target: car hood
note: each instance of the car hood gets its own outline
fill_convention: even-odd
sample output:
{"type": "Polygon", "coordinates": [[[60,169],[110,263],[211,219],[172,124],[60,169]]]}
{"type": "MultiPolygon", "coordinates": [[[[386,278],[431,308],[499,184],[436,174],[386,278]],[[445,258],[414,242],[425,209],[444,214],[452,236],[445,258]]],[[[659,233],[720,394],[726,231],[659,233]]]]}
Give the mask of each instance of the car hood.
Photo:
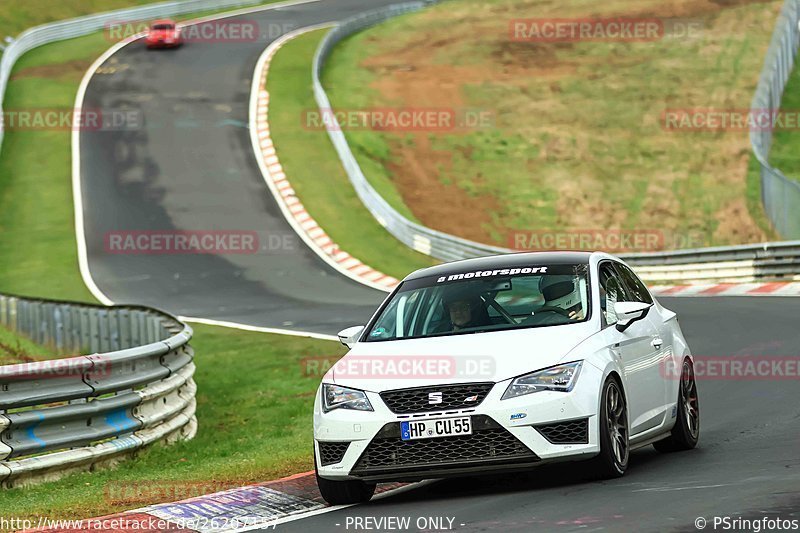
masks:
{"type": "Polygon", "coordinates": [[[498,382],[560,363],[580,343],[595,332],[590,322],[576,324],[531,328],[509,331],[454,335],[420,339],[374,342],[360,342],[327,372],[324,381],[373,392],[446,383],[498,382]]]}

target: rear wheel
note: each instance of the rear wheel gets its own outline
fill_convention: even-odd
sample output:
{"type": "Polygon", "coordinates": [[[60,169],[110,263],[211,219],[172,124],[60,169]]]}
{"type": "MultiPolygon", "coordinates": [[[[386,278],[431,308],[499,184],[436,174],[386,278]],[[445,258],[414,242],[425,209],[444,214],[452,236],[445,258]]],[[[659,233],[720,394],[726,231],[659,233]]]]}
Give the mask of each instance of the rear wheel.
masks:
{"type": "Polygon", "coordinates": [[[627,469],[629,454],[629,433],[626,400],[619,383],[614,377],[609,377],[603,385],[599,423],[600,427],[600,453],[594,460],[594,470],[603,479],[621,477],[627,469]]]}
{"type": "Polygon", "coordinates": [[[686,450],[695,448],[699,440],[700,426],[700,417],[699,402],[696,381],[691,360],[685,359],[683,366],[678,394],[677,415],[676,422],[669,437],[654,444],[655,449],[661,452],[669,452],[686,450]]]}
{"type": "Polygon", "coordinates": [[[349,480],[337,481],[321,478],[318,473],[315,459],[315,469],[316,479],[320,493],[325,501],[332,505],[337,505],[363,503],[369,501],[375,492],[376,485],[357,480],[349,480]]]}

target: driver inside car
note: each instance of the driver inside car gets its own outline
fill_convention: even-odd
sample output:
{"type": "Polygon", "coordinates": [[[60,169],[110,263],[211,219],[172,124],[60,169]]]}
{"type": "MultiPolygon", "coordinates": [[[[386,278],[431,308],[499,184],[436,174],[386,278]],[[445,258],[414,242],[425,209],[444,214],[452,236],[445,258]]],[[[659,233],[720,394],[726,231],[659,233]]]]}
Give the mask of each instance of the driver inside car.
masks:
{"type": "Polygon", "coordinates": [[[454,288],[443,294],[442,301],[449,319],[449,327],[443,324],[443,331],[459,331],[478,327],[491,325],[491,321],[485,305],[481,297],[477,293],[461,288],[454,288]]]}
{"type": "Polygon", "coordinates": [[[536,311],[534,316],[547,314],[549,319],[556,313],[572,320],[583,320],[585,317],[579,288],[573,276],[556,276],[548,275],[542,277],[539,282],[539,289],[544,299],[544,304],[540,310],[536,311]]]}

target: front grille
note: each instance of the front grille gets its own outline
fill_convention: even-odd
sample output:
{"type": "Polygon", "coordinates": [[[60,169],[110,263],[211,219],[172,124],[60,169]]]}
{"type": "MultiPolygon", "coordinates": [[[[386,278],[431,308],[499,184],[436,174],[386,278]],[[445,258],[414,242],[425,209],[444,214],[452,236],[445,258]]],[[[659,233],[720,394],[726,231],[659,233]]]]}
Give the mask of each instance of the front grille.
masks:
{"type": "Polygon", "coordinates": [[[550,442],[554,444],[584,444],[588,443],[588,418],[583,419],[561,422],[544,425],[535,426],[535,429],[541,434],[550,442]]]}
{"type": "Polygon", "coordinates": [[[472,383],[468,384],[433,386],[395,390],[383,392],[379,395],[393,413],[402,414],[469,408],[479,405],[485,398],[494,385],[493,383],[472,383]],[[429,396],[433,393],[441,393],[441,403],[430,403],[433,397],[438,400],[439,395],[429,396]]]}
{"type": "Polygon", "coordinates": [[[392,423],[385,425],[367,447],[353,469],[354,474],[367,474],[371,471],[402,467],[410,469],[427,466],[445,466],[457,463],[477,463],[502,459],[526,459],[533,462],[539,458],[509,432],[489,417],[484,415],[472,416],[473,435],[468,435],[404,441],[400,437],[400,423],[392,423]]]}
{"type": "Polygon", "coordinates": [[[341,462],[349,446],[350,442],[319,442],[319,450],[321,462],[321,465],[324,466],[341,462]]]}

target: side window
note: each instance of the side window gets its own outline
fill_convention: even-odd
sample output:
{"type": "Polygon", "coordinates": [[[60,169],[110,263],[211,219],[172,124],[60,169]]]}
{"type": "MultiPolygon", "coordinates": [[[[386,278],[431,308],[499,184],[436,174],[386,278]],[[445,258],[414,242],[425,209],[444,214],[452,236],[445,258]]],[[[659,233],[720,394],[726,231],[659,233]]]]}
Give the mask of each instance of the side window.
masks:
{"type": "Polygon", "coordinates": [[[624,300],[624,296],[622,292],[621,286],[615,271],[610,263],[602,263],[599,270],[600,284],[600,297],[601,311],[607,325],[614,325],[617,321],[617,317],[614,310],[614,304],[618,301],[624,300]]]}
{"type": "Polygon", "coordinates": [[[618,263],[615,265],[620,274],[620,276],[625,286],[626,291],[628,295],[633,301],[643,303],[652,304],[653,300],[643,282],[635,275],[631,269],[624,265],[618,263]]]}

